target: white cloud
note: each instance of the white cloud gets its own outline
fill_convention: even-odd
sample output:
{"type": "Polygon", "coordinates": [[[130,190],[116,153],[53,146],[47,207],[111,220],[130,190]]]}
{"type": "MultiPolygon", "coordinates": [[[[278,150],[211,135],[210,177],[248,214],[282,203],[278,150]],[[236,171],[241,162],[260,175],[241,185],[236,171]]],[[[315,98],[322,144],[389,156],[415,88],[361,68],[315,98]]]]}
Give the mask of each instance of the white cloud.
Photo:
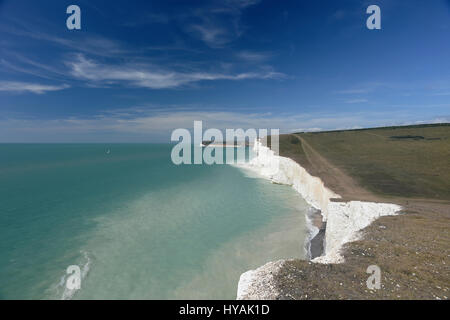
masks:
{"type": "Polygon", "coordinates": [[[260,2],[260,0],[225,0],[216,2],[194,10],[181,18],[181,23],[187,33],[201,40],[207,45],[213,48],[220,48],[233,41],[242,35],[244,29],[241,22],[242,11],[260,2]]]}
{"type": "Polygon", "coordinates": [[[291,133],[302,132],[316,132],[323,131],[323,129],[321,128],[300,128],[296,129],[290,130],[291,133]]]}
{"type": "Polygon", "coordinates": [[[24,92],[29,92],[37,94],[41,94],[45,93],[49,91],[56,91],[66,89],[70,86],[65,84],[61,85],[49,85],[33,83],[24,82],[8,81],[0,81],[0,91],[13,92],[23,93],[24,92]]]}
{"type": "Polygon", "coordinates": [[[280,129],[281,133],[304,131],[316,131],[410,124],[419,123],[432,123],[449,122],[448,116],[422,122],[417,116],[406,118],[403,112],[394,113],[351,113],[329,114],[314,113],[308,114],[292,114],[250,113],[215,111],[196,111],[179,109],[175,111],[151,110],[146,110],[142,108],[131,108],[122,110],[112,110],[96,116],[87,118],[65,118],[50,120],[38,120],[10,119],[0,120],[0,142],[162,142],[169,142],[172,130],[179,128],[193,129],[193,121],[202,120],[204,129],[210,128],[227,129],[249,128],[262,129],[280,129]]]}
{"type": "Polygon", "coordinates": [[[98,83],[119,83],[139,87],[155,89],[159,89],[174,88],[201,81],[226,80],[266,79],[279,79],[284,77],[284,74],[272,71],[256,72],[250,72],[235,74],[212,73],[206,72],[180,72],[162,69],[152,65],[135,65],[131,64],[119,65],[112,65],[102,64],[86,59],[83,55],[78,55],[74,61],[70,61],[66,63],[71,69],[71,74],[78,79],[83,79],[98,83]]]}
{"type": "Polygon", "coordinates": [[[210,46],[215,48],[217,47],[221,47],[230,41],[228,31],[224,28],[219,27],[212,24],[213,23],[207,22],[209,23],[198,24],[194,24],[190,26],[188,30],[189,30],[194,34],[198,36],[199,38],[210,46]]]}
{"type": "Polygon", "coordinates": [[[26,26],[21,21],[22,28],[16,28],[11,26],[9,29],[3,30],[20,37],[21,36],[30,38],[41,41],[45,41],[62,47],[72,51],[81,52],[98,56],[119,56],[127,54],[130,54],[130,50],[124,48],[123,44],[117,41],[106,38],[102,36],[92,35],[87,36],[81,35],[74,35],[74,37],[62,37],[56,36],[49,32],[40,32],[36,26],[26,26]]]}

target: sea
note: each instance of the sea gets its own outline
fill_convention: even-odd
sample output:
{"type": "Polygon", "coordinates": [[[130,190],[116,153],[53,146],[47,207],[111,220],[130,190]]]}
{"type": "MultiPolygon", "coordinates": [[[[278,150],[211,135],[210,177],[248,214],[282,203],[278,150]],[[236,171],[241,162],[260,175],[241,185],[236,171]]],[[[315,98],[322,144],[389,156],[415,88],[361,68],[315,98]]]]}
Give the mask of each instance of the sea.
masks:
{"type": "Polygon", "coordinates": [[[310,206],[291,187],[274,184],[239,166],[214,164],[176,165],[171,161],[172,144],[0,144],[0,299],[235,299],[239,278],[242,273],[278,259],[305,258],[305,240],[307,236],[306,212],[310,206]],[[78,268],[80,281],[78,288],[68,284],[73,271],[70,266],[78,268]]]}

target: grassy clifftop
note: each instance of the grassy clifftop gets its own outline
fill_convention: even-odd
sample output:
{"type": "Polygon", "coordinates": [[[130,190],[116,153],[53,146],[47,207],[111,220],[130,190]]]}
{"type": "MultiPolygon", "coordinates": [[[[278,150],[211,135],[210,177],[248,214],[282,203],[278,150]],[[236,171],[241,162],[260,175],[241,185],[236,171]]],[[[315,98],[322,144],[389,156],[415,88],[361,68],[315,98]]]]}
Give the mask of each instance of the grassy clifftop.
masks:
{"type": "Polygon", "coordinates": [[[321,168],[308,155],[308,150],[304,144],[307,144],[330,163],[350,176],[362,187],[375,194],[389,197],[391,196],[450,200],[450,124],[443,125],[428,125],[341,131],[335,131],[315,133],[298,133],[290,135],[284,135],[280,137],[280,155],[295,159],[313,174],[320,175],[321,168]]]}
{"type": "Polygon", "coordinates": [[[346,262],[338,265],[322,265],[300,260],[289,260],[275,277],[281,299],[450,299],[450,257],[449,253],[450,231],[450,125],[435,125],[398,127],[312,133],[299,133],[280,136],[280,154],[296,161],[313,175],[321,178],[327,186],[347,200],[361,200],[397,203],[404,207],[401,215],[382,217],[363,230],[364,237],[359,241],[348,243],[342,249],[346,262]],[[381,267],[381,290],[369,290],[366,286],[367,268],[370,264],[381,267]]]}

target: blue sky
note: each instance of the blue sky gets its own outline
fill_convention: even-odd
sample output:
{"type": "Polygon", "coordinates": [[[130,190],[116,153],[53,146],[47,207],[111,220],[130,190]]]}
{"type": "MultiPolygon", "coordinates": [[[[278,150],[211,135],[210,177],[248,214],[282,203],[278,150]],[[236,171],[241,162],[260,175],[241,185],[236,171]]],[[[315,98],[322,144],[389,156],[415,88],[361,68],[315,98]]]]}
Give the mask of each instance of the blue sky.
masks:
{"type": "Polygon", "coordinates": [[[204,120],[204,127],[227,128],[279,128],[282,132],[367,127],[428,122],[450,122],[450,0],[420,1],[359,1],[355,0],[325,1],[222,0],[218,1],[103,1],[99,0],[53,1],[0,0],[0,142],[168,142],[174,128],[192,128],[194,120],[204,120]],[[366,25],[366,9],[371,3],[381,7],[382,30],[367,30],[366,25]],[[66,25],[66,7],[76,3],[81,9],[81,30],[67,30],[66,25]]]}

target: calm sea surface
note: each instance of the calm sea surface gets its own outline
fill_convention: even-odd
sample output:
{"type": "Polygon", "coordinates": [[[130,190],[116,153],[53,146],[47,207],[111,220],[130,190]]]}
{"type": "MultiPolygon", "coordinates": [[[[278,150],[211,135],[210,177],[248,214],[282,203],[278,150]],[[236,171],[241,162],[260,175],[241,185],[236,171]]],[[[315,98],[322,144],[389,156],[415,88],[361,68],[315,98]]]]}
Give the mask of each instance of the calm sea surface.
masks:
{"type": "Polygon", "coordinates": [[[171,145],[155,144],[0,144],[0,299],[235,299],[240,274],[272,260],[304,256],[305,222],[306,202],[289,187],[272,184],[241,169],[227,165],[173,165],[170,159],[171,145]],[[68,290],[65,285],[67,279],[66,270],[69,265],[79,265],[82,275],[81,290],[68,290]]]}

